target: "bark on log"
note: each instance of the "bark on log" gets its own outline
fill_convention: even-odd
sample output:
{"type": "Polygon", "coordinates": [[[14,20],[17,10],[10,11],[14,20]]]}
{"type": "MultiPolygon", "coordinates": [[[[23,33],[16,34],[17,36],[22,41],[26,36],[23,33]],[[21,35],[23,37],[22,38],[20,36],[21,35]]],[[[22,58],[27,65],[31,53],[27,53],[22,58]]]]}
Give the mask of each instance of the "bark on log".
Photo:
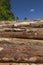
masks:
{"type": "Polygon", "coordinates": [[[39,64],[41,63],[0,63],[0,65],[43,65],[43,63],[39,64]]]}
{"type": "Polygon", "coordinates": [[[39,21],[33,22],[35,21],[31,22],[20,22],[16,23],[18,22],[14,23],[14,27],[29,27],[38,28],[42,28],[43,26],[43,22],[37,22],[39,21]]]}
{"type": "MultiPolygon", "coordinates": [[[[26,22],[24,21],[20,22],[14,22],[10,23],[10,22],[7,24],[8,23],[4,24],[5,23],[1,24],[3,23],[0,24],[0,28],[9,28],[22,27],[28,27],[39,28],[43,28],[43,20],[42,22],[40,21],[29,21],[31,22],[27,21],[26,22]]],[[[6,22],[6,21],[5,20],[5,22],[6,22]]]]}
{"type": "Polygon", "coordinates": [[[0,32],[0,37],[6,37],[11,38],[9,37],[14,38],[22,38],[35,39],[43,39],[43,28],[31,28],[27,29],[25,31],[21,31],[11,32],[7,32],[3,31],[5,32],[0,32]]]}
{"type": "Polygon", "coordinates": [[[22,41],[20,41],[16,43],[16,41],[14,41],[14,43],[6,41],[0,41],[0,62],[26,62],[30,63],[28,62],[33,63],[33,62],[36,63],[43,63],[43,40],[30,40],[30,42],[28,38],[28,40],[24,39],[26,41],[28,41],[28,44],[27,42],[23,42],[23,38],[22,41]]]}

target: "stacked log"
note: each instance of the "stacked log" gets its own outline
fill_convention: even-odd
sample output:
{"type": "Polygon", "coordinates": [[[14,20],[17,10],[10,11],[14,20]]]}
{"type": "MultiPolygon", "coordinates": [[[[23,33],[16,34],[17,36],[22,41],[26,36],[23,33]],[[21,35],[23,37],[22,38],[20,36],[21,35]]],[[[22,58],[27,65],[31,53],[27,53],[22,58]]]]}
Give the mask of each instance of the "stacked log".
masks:
{"type": "Polygon", "coordinates": [[[17,62],[21,63],[19,62],[24,63],[43,63],[43,40],[33,40],[29,39],[31,40],[27,39],[21,39],[23,40],[15,38],[14,38],[12,39],[8,40],[10,41],[6,40],[0,41],[0,62],[14,62],[19,63],[17,62]],[[17,41],[17,42],[16,43],[16,41],[17,41]]]}
{"type": "Polygon", "coordinates": [[[19,23],[15,23],[11,25],[11,26],[9,25],[6,26],[6,28],[4,26],[3,28],[2,31],[0,31],[0,38],[3,38],[3,40],[2,41],[0,41],[0,62],[16,62],[16,63],[43,63],[43,22],[26,22],[26,23],[25,22],[22,22],[22,23],[19,22],[19,23]],[[6,40],[5,40],[6,37],[6,40]],[[20,24],[19,24],[20,23],[20,24]]]}
{"type": "Polygon", "coordinates": [[[43,39],[43,22],[38,22],[40,23],[36,22],[25,22],[27,23],[23,22],[21,23],[20,21],[20,23],[16,23],[12,25],[8,25],[2,29],[0,29],[0,37],[6,37],[11,38],[9,37],[16,38],[21,38],[34,39],[43,39]],[[31,23],[31,27],[30,25],[31,23]],[[30,27],[29,28],[29,26],[30,26],[30,27]],[[42,26],[42,27],[41,28],[41,26],[42,26]],[[36,27],[36,28],[35,29],[35,27],[36,27]]]}
{"type": "Polygon", "coordinates": [[[0,32],[0,37],[6,37],[11,38],[9,37],[14,38],[20,38],[33,39],[43,39],[43,28],[31,28],[27,29],[24,31],[20,31],[22,30],[18,31],[16,30],[15,32],[11,31],[7,32],[3,31],[4,32],[0,32]]]}

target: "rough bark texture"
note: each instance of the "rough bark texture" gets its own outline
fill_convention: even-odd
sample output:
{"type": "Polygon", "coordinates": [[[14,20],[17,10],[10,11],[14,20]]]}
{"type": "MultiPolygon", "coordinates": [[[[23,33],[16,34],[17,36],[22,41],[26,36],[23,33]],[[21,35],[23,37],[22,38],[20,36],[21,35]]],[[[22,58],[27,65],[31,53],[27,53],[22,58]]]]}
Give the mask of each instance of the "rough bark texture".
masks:
{"type": "Polygon", "coordinates": [[[32,63],[0,63],[0,65],[43,65],[43,64],[39,64],[38,62],[38,64],[32,63]]]}
{"type": "Polygon", "coordinates": [[[26,27],[39,28],[43,28],[43,20],[41,21],[0,21],[0,27],[3,27],[1,28],[6,27],[10,27],[8,28],[13,27],[26,27]]]}
{"type": "Polygon", "coordinates": [[[38,64],[32,63],[0,63],[0,65],[43,65],[43,64],[39,64],[38,62],[38,64]]]}
{"type": "Polygon", "coordinates": [[[32,62],[37,63],[41,63],[42,62],[43,64],[43,40],[41,41],[42,40],[38,41],[40,40],[32,40],[34,41],[30,40],[31,41],[24,39],[25,41],[24,43],[23,38],[21,43],[20,41],[22,40],[20,39],[21,40],[17,39],[19,40],[15,39],[20,42],[15,43],[17,42],[15,40],[14,42],[8,41],[10,42],[3,40],[4,41],[0,41],[0,62],[26,62],[24,63],[30,62],[31,63],[32,62]],[[29,42],[26,42],[27,41],[29,42]]]}
{"type": "Polygon", "coordinates": [[[6,37],[11,38],[9,37],[14,38],[26,38],[30,39],[28,38],[33,39],[43,39],[43,28],[30,28],[28,29],[24,30],[26,31],[17,31],[13,32],[11,31],[12,32],[8,31],[10,32],[6,32],[4,31],[5,32],[0,32],[0,37],[6,37]]]}
{"type": "Polygon", "coordinates": [[[4,21],[0,23],[0,62],[17,62],[13,64],[12,63],[10,64],[3,64],[6,65],[36,65],[34,64],[30,64],[33,63],[43,63],[43,19],[41,20],[34,20],[30,22],[28,21],[23,21],[25,22],[21,21],[23,22],[17,21],[17,24],[15,20],[15,24],[13,20],[12,24],[11,21],[9,24],[9,21],[4,22],[6,21],[4,21]],[[20,62],[23,64],[18,64],[20,62]]]}
{"type": "Polygon", "coordinates": [[[40,22],[34,21],[32,22],[19,22],[14,24],[15,27],[27,27],[38,28],[43,28],[43,22],[40,22]]]}

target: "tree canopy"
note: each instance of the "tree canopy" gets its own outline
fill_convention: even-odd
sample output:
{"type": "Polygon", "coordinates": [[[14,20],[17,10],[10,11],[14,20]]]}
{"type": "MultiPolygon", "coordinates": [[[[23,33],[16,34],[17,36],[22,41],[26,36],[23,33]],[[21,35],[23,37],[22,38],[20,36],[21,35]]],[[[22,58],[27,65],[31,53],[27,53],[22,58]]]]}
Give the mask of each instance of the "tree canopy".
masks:
{"type": "Polygon", "coordinates": [[[19,20],[19,17],[17,15],[16,20],[19,20]]]}
{"type": "Polygon", "coordinates": [[[27,20],[27,17],[25,17],[24,20],[27,20]]]}
{"type": "Polygon", "coordinates": [[[10,9],[11,5],[10,0],[0,0],[0,20],[15,20],[15,16],[13,14],[10,9]]]}

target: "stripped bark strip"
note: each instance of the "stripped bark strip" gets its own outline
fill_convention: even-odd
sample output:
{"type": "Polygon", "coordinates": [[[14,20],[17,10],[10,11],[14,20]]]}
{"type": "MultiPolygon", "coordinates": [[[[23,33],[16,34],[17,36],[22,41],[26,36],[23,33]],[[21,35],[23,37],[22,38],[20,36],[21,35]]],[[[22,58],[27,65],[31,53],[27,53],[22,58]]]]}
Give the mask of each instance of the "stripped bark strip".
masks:
{"type": "MultiPolygon", "coordinates": [[[[33,43],[30,39],[30,41],[27,42],[29,43],[25,42],[20,42],[20,41],[16,43],[15,44],[16,41],[13,42],[15,43],[6,41],[2,40],[4,41],[0,41],[0,62],[23,62],[28,63],[26,62],[30,63],[34,63],[32,62],[37,63],[43,63],[43,41],[42,41],[37,40],[39,41],[35,40],[37,41],[33,40],[33,43]]],[[[24,38],[24,40],[25,40],[25,39],[24,38]]]]}

